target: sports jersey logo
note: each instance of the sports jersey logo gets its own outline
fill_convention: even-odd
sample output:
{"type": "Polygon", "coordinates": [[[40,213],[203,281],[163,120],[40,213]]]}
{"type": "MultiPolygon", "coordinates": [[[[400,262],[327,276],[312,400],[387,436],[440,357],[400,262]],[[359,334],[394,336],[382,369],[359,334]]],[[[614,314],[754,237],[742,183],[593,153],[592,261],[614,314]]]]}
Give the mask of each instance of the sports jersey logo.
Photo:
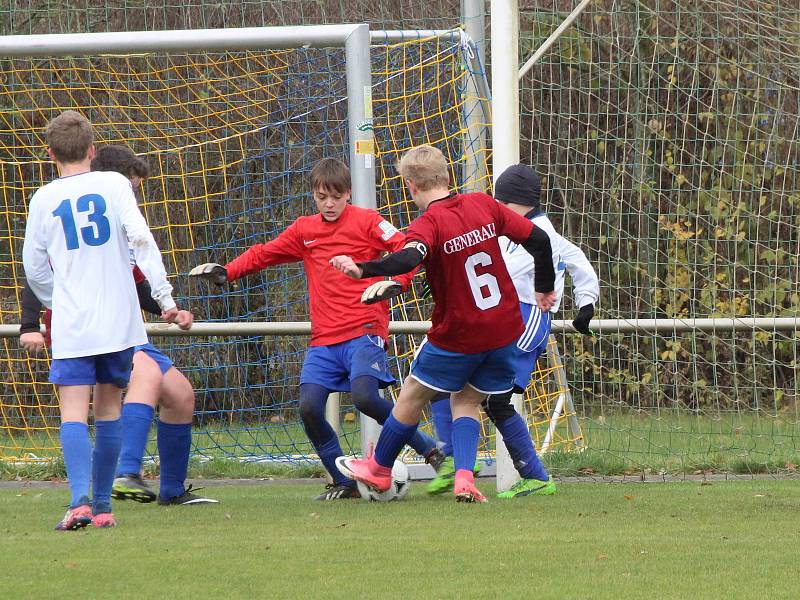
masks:
{"type": "Polygon", "coordinates": [[[476,245],[491,238],[496,237],[496,223],[488,223],[479,229],[475,229],[471,231],[448,240],[444,243],[443,247],[445,254],[451,254],[476,245]]]}
{"type": "Polygon", "coordinates": [[[379,223],[379,228],[383,231],[383,235],[381,237],[382,241],[387,241],[397,233],[400,231],[388,221],[384,220],[379,223]]]}
{"type": "Polygon", "coordinates": [[[310,246],[315,243],[316,240],[315,239],[313,240],[303,240],[303,242],[306,247],[310,246]]]}

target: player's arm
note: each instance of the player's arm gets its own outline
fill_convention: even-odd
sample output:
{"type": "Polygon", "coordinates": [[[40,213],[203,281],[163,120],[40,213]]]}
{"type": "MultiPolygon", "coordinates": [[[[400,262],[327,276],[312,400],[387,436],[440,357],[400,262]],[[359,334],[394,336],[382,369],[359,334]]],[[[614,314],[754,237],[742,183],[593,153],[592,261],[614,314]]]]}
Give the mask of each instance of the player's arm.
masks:
{"type": "Polygon", "coordinates": [[[27,281],[22,292],[21,305],[20,345],[29,352],[37,353],[43,350],[45,346],[45,338],[41,332],[40,317],[43,306],[31,289],[27,281]]]}
{"type": "MultiPolygon", "coordinates": [[[[393,277],[414,271],[423,261],[427,253],[427,246],[421,241],[408,241],[402,249],[375,260],[361,263],[355,263],[350,256],[337,256],[331,259],[330,264],[335,268],[350,277],[357,279],[372,277],[393,277]]],[[[368,287],[363,293],[361,301],[366,304],[370,304],[391,298],[402,293],[403,289],[400,283],[392,279],[377,282],[368,287]]]]}
{"type": "Polygon", "coordinates": [[[43,234],[41,230],[41,219],[39,206],[34,197],[30,203],[23,247],[23,266],[27,280],[35,296],[48,308],[52,306],[52,296],[54,280],[52,270],[49,261],[43,234]]]}
{"type": "Polygon", "coordinates": [[[555,272],[553,264],[552,248],[549,236],[544,230],[536,226],[529,220],[517,214],[503,205],[493,201],[498,217],[498,234],[506,236],[513,241],[519,243],[534,259],[534,287],[537,298],[537,304],[541,310],[548,311],[556,300],[556,294],[554,290],[555,280],[555,272]]]}
{"type": "Polygon", "coordinates": [[[561,256],[573,282],[575,302],[579,309],[578,314],[573,321],[573,325],[577,331],[587,335],[591,335],[589,324],[595,313],[595,304],[599,297],[599,282],[597,274],[583,251],[576,245],[562,237],[560,241],[561,256]]]}
{"type": "Polygon", "coordinates": [[[133,252],[136,264],[150,283],[151,287],[151,296],[158,304],[164,318],[171,321],[177,312],[177,307],[172,295],[173,288],[167,279],[166,272],[159,249],[148,226],[137,205],[135,197],[130,186],[120,186],[121,191],[120,206],[120,221],[126,234],[129,245],[133,252]]]}
{"type": "MultiPolygon", "coordinates": [[[[377,237],[379,242],[388,253],[396,252],[400,251],[405,247],[407,240],[406,236],[398,230],[388,221],[377,215],[377,223],[373,228],[373,232],[377,237]]],[[[392,278],[401,285],[402,291],[407,291],[419,269],[418,266],[406,273],[401,273],[392,278]]]]}
{"type": "Polygon", "coordinates": [[[224,266],[217,263],[204,263],[192,269],[189,273],[189,277],[201,277],[209,280],[217,285],[221,285],[261,271],[269,266],[300,261],[303,257],[304,248],[297,221],[277,237],[269,242],[254,245],[224,266]]]}

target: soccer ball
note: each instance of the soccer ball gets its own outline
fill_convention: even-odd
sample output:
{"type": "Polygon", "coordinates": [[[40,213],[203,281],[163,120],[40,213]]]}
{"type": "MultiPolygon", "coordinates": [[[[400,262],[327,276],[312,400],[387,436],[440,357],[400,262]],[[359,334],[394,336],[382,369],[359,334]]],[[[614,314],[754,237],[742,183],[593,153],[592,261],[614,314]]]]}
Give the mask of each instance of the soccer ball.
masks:
{"type": "Polygon", "coordinates": [[[383,492],[379,492],[370,488],[361,482],[357,482],[357,486],[362,498],[366,499],[370,501],[385,502],[400,500],[407,494],[410,487],[409,474],[408,469],[404,463],[398,460],[394,464],[392,470],[392,483],[388,490],[383,492]]]}

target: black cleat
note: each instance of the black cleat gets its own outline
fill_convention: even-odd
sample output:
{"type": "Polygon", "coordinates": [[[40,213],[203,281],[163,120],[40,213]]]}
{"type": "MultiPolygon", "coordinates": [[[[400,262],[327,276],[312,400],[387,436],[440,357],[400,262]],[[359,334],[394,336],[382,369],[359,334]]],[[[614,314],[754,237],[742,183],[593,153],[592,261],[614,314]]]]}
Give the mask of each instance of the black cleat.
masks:
{"type": "Polygon", "coordinates": [[[361,498],[361,495],[356,487],[346,485],[329,483],[327,484],[324,492],[316,497],[315,500],[324,501],[332,500],[353,499],[361,498]]]}
{"type": "Polygon", "coordinates": [[[434,448],[425,455],[425,462],[431,465],[438,474],[440,470],[447,457],[439,448],[434,448]]]}
{"type": "Polygon", "coordinates": [[[165,499],[160,496],[158,498],[158,504],[163,506],[176,505],[212,504],[220,503],[218,502],[220,501],[195,495],[193,492],[203,488],[193,488],[191,483],[180,496],[165,499]]]}

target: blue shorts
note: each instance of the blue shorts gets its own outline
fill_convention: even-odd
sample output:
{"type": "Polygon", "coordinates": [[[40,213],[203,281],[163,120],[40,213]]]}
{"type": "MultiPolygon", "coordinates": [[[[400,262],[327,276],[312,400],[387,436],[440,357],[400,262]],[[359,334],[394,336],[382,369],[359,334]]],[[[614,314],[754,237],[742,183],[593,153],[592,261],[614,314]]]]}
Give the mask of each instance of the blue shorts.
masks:
{"type": "Polygon", "coordinates": [[[174,364],[170,358],[161,351],[153,346],[153,345],[149,343],[147,344],[134,347],[134,352],[142,351],[158,365],[162,373],[165,374],[174,364]]]}
{"type": "Polygon", "coordinates": [[[56,385],[81,385],[112,384],[120,388],[125,388],[128,384],[132,369],[132,363],[134,348],[130,348],[125,350],[93,356],[59,359],[52,359],[50,368],[49,381],[56,385]]]}
{"type": "Polygon", "coordinates": [[[381,388],[385,388],[396,381],[388,369],[384,340],[377,336],[365,335],[341,343],[325,346],[313,346],[308,349],[303,365],[300,377],[300,383],[317,384],[331,391],[346,392],[351,391],[350,382],[358,377],[368,375],[379,380],[381,388]]]}
{"type": "Polygon", "coordinates": [[[432,344],[426,338],[412,363],[410,375],[427,387],[445,393],[457,393],[467,384],[480,392],[488,395],[508,392],[513,388],[515,375],[513,358],[516,350],[516,341],[501,348],[474,354],[466,354],[447,351],[432,344]]]}
{"type": "Polygon", "coordinates": [[[542,312],[538,307],[520,302],[520,309],[525,326],[525,330],[517,341],[513,359],[515,374],[514,384],[518,391],[524,391],[530,381],[531,375],[535,368],[537,360],[546,350],[551,329],[552,317],[551,312],[542,312]]]}

